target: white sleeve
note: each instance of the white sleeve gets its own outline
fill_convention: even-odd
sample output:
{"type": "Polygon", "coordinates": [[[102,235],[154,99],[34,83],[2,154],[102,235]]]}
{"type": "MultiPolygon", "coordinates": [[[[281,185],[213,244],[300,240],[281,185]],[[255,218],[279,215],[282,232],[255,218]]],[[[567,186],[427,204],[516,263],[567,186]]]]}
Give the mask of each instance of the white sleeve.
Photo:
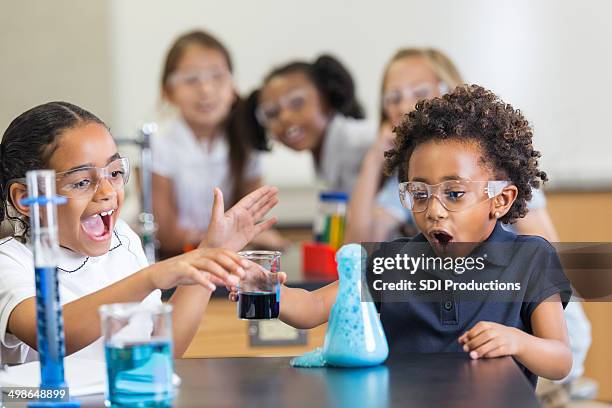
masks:
{"type": "Polygon", "coordinates": [[[262,166],[261,153],[257,151],[251,151],[249,159],[245,167],[245,180],[253,180],[262,177],[262,166]]]}
{"type": "Polygon", "coordinates": [[[546,207],[547,203],[546,197],[541,189],[534,189],[536,188],[532,189],[532,199],[528,202],[527,203],[527,207],[530,211],[531,210],[541,209],[546,207]]]}
{"type": "Polygon", "coordinates": [[[181,159],[177,157],[173,157],[172,152],[173,150],[168,142],[169,135],[156,133],[151,138],[152,166],[152,171],[157,174],[165,177],[172,178],[174,177],[174,169],[176,169],[176,161],[181,159]]]}
{"type": "Polygon", "coordinates": [[[342,135],[342,139],[337,140],[335,147],[339,151],[331,153],[343,158],[337,162],[341,167],[338,171],[341,175],[341,190],[344,190],[351,194],[358,179],[362,164],[365,157],[376,137],[376,128],[373,122],[365,120],[353,120],[348,122],[346,129],[346,134],[342,135]]]}
{"type": "Polygon", "coordinates": [[[397,179],[397,173],[395,173],[385,181],[381,190],[377,193],[376,200],[377,205],[381,207],[399,221],[403,222],[407,222],[411,219],[412,215],[411,211],[403,207],[399,195],[398,186],[399,188],[399,183],[397,179]]]}
{"type": "MultiPolygon", "coordinates": [[[[7,333],[9,317],[15,307],[24,300],[35,296],[35,282],[34,277],[33,264],[28,268],[22,260],[18,260],[4,251],[0,252],[0,341],[3,346],[9,348],[15,347],[22,343],[19,339],[12,335],[7,333]]],[[[5,241],[4,245],[10,245],[11,243],[5,241]]]]}

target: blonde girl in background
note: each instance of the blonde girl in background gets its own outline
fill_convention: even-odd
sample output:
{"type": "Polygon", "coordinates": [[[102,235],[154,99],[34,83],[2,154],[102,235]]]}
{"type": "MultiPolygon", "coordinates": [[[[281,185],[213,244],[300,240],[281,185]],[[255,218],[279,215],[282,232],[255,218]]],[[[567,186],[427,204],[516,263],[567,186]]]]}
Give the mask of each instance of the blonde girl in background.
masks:
{"type": "MultiPolygon", "coordinates": [[[[440,51],[432,48],[405,48],[397,51],[390,60],[385,69],[381,88],[380,131],[377,139],[365,156],[356,187],[352,194],[348,213],[346,242],[380,241],[401,235],[400,228],[405,227],[412,235],[416,234],[410,211],[406,210],[401,204],[398,193],[398,183],[396,175],[385,179],[383,175],[384,152],[391,149],[394,138],[393,128],[399,124],[405,114],[413,110],[418,100],[441,96],[464,82],[460,73],[449,57],[440,51]]],[[[539,235],[554,243],[559,239],[546,209],[546,200],[541,190],[535,189],[528,204],[529,212],[525,217],[516,221],[514,232],[527,235],[539,235]]]]}

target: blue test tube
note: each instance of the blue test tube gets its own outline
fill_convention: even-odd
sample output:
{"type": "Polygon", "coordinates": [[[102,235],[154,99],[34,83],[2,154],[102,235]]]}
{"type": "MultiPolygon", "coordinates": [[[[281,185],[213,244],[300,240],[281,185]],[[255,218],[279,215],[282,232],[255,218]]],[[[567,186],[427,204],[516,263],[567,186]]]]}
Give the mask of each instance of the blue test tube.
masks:
{"type": "MultiPolygon", "coordinates": [[[[38,350],[41,370],[41,390],[68,390],[64,375],[64,358],[65,354],[64,333],[61,303],[59,297],[59,290],[57,272],[57,261],[59,253],[59,245],[57,221],[57,205],[66,201],[64,197],[56,197],[55,178],[55,172],[50,170],[37,170],[26,173],[28,197],[21,202],[30,206],[30,219],[31,242],[34,260],[36,289],[37,337],[38,350]]],[[[33,407],[47,406],[60,407],[76,407],[81,405],[77,402],[58,399],[54,401],[45,399],[28,404],[33,407]]]]}

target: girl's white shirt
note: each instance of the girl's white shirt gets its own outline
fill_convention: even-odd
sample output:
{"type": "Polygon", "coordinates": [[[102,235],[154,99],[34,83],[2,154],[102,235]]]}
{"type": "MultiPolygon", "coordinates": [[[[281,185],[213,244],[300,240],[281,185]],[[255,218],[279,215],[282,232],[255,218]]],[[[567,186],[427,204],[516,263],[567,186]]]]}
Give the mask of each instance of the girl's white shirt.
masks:
{"type": "MultiPolygon", "coordinates": [[[[122,220],[118,220],[113,230],[110,249],[106,254],[98,257],[88,257],[60,247],[58,263],[58,274],[61,305],[68,303],[106,287],[148,266],[141,242],[136,233],[122,220]]],[[[33,254],[29,246],[20,242],[16,238],[9,237],[0,241],[0,363],[16,364],[39,359],[37,352],[13,335],[7,332],[9,316],[15,307],[23,301],[36,295],[33,254]]],[[[70,358],[83,358],[104,361],[103,340],[100,338],[88,346],[70,356],[70,358]]],[[[155,306],[161,304],[161,291],[155,290],[144,299],[143,303],[148,306],[155,306]]],[[[142,333],[146,338],[150,333],[142,333]]],[[[92,320],[91,324],[100,324],[92,320]]]]}
{"type": "MultiPolygon", "coordinates": [[[[210,140],[199,141],[184,120],[177,118],[163,124],[160,131],[153,136],[151,140],[153,163],[153,172],[157,174],[172,180],[174,188],[174,195],[178,209],[178,218],[179,228],[203,231],[207,229],[212,211],[213,199],[213,189],[218,186],[223,193],[226,203],[231,197],[233,186],[233,179],[231,175],[229,151],[230,147],[226,135],[220,135],[210,140]]],[[[246,164],[244,180],[247,182],[261,177],[262,171],[260,153],[253,151],[250,158],[246,164]]]]}
{"type": "Polygon", "coordinates": [[[350,194],[355,186],[364,157],[377,136],[376,123],[367,120],[350,118],[337,113],[328,125],[322,147],[320,165],[316,170],[317,177],[323,184],[325,189],[335,191],[342,191],[350,194]]]}

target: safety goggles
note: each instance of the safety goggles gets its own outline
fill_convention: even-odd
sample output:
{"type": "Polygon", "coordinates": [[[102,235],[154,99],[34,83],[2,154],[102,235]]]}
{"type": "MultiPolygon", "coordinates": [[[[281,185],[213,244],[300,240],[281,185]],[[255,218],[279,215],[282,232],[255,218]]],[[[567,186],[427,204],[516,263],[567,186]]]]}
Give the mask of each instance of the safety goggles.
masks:
{"type": "Polygon", "coordinates": [[[449,180],[435,185],[431,185],[421,182],[404,182],[399,184],[399,193],[401,202],[404,207],[415,212],[422,212],[426,210],[429,202],[432,197],[436,197],[445,209],[452,212],[462,211],[501,194],[504,188],[512,183],[508,181],[479,181],[449,180]]]}
{"type": "Polygon", "coordinates": [[[412,102],[416,102],[423,99],[429,99],[434,97],[437,89],[439,95],[443,95],[448,92],[448,89],[444,83],[440,82],[436,86],[430,83],[424,82],[416,85],[408,85],[400,88],[387,91],[383,94],[382,101],[384,107],[388,108],[400,105],[404,100],[408,100],[412,102]]]}
{"type": "Polygon", "coordinates": [[[193,88],[201,86],[205,84],[211,85],[215,88],[219,88],[228,82],[231,77],[231,73],[225,69],[204,69],[200,70],[193,70],[182,72],[176,72],[169,77],[169,84],[173,86],[182,85],[193,88]]]}
{"type": "Polygon", "coordinates": [[[286,109],[295,112],[299,112],[306,104],[308,100],[308,89],[295,89],[289,92],[285,95],[281,97],[275,102],[269,102],[260,104],[256,110],[256,117],[258,121],[262,126],[266,126],[280,117],[282,110],[286,109]]]}

